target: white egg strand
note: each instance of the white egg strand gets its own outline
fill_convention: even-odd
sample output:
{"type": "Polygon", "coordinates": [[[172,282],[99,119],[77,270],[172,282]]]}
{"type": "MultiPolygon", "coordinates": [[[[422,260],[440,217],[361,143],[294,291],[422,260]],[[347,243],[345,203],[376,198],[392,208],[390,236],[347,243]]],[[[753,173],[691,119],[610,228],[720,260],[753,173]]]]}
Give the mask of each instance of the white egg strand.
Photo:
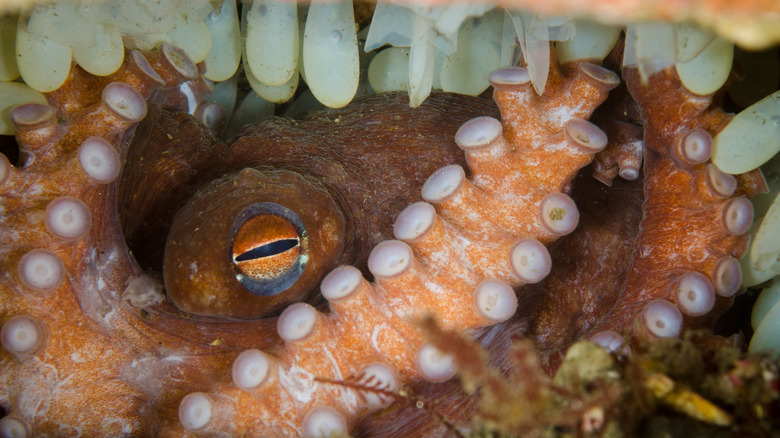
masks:
{"type": "Polygon", "coordinates": [[[511,63],[512,59],[501,59],[504,33],[503,29],[504,13],[500,10],[494,10],[477,19],[471,18],[466,22],[458,36],[458,42],[456,50],[446,58],[442,66],[440,75],[441,87],[444,91],[478,96],[489,87],[488,77],[491,72],[511,63]]]}
{"type": "Polygon", "coordinates": [[[4,16],[0,18],[0,81],[12,81],[19,77],[19,73],[16,58],[16,49],[15,44],[18,18],[14,16],[4,16]]]}
{"type": "Polygon", "coordinates": [[[288,83],[297,71],[299,52],[299,36],[297,10],[297,5],[293,2],[285,1],[259,0],[252,3],[247,15],[246,24],[246,46],[247,62],[255,77],[261,82],[269,86],[279,86],[288,83]]]}
{"type": "Polygon", "coordinates": [[[227,80],[235,74],[241,58],[241,44],[239,23],[235,0],[224,0],[219,12],[215,11],[211,12],[204,20],[211,36],[211,50],[204,60],[206,67],[205,77],[213,81],[218,82],[227,80]]]}
{"type": "Polygon", "coordinates": [[[190,20],[184,25],[178,26],[168,32],[164,40],[182,49],[194,63],[201,63],[211,51],[212,39],[208,26],[202,20],[190,20]]]}
{"type": "Polygon", "coordinates": [[[97,27],[96,34],[96,41],[94,46],[82,47],[74,47],[72,54],[74,60],[85,70],[93,75],[102,76],[108,75],[118,70],[124,59],[124,47],[121,34],[117,28],[109,24],[102,24],[97,27]]]}
{"type": "Polygon", "coordinates": [[[720,37],[715,37],[698,55],[688,62],[679,62],[675,64],[676,71],[685,87],[692,92],[701,95],[708,95],[714,93],[724,85],[732,70],[734,44],[720,37]]]}
{"type": "Polygon", "coordinates": [[[748,349],[750,353],[765,353],[775,358],[780,357],[780,281],[776,277],[773,285],[763,290],[756,301],[752,312],[751,321],[753,327],[755,331],[748,349]]]}
{"type": "Polygon", "coordinates": [[[752,105],[741,112],[714,138],[712,160],[724,172],[734,174],[745,173],[757,168],[766,162],[780,151],[780,90],[752,105]]]}
{"type": "Polygon", "coordinates": [[[55,90],[61,86],[67,78],[71,65],[72,48],[47,38],[30,32],[27,28],[27,18],[21,15],[17,27],[16,40],[17,64],[20,74],[25,83],[35,90],[42,92],[49,92],[55,90]]]}
{"type": "Polygon", "coordinates": [[[359,82],[359,56],[352,4],[350,0],[340,0],[334,1],[321,0],[313,1],[309,7],[309,14],[306,21],[302,54],[308,86],[316,98],[325,105],[332,108],[339,108],[348,104],[355,95],[359,82]]]}

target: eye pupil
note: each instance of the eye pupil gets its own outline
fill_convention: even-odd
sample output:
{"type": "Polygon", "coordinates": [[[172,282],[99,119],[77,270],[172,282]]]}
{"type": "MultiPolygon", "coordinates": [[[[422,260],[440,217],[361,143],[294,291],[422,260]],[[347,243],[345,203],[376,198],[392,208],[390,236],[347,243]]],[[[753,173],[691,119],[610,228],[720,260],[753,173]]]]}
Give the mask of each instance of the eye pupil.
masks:
{"type": "Polygon", "coordinates": [[[300,241],[297,239],[282,239],[262,245],[261,245],[239,255],[235,259],[236,262],[240,262],[263,258],[280,254],[298,246],[300,241]]]}
{"type": "Polygon", "coordinates": [[[239,214],[234,223],[230,254],[238,282],[252,294],[263,296],[268,296],[280,294],[292,286],[302,273],[308,261],[308,239],[306,231],[299,217],[293,211],[274,203],[260,203],[252,205],[239,214]]]}

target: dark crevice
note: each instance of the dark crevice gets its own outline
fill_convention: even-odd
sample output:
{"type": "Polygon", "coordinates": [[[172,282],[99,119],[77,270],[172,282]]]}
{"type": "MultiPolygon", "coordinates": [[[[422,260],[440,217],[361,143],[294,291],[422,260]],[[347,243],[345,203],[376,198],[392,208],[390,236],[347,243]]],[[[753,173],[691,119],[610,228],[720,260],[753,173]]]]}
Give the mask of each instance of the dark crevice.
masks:
{"type": "Polygon", "coordinates": [[[20,165],[20,155],[19,147],[14,136],[8,135],[2,135],[0,138],[0,153],[4,154],[8,158],[10,163],[18,168],[20,165]]]}

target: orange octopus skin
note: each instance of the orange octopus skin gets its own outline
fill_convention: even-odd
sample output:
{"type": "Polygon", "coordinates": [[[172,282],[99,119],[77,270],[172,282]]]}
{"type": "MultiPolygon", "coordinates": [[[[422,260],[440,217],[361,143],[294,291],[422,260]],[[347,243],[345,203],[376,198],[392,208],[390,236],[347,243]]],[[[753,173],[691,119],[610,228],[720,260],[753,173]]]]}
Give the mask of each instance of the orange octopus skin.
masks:
{"type": "MultiPolygon", "coordinates": [[[[208,132],[195,124],[186,113],[169,114],[150,104],[150,113],[137,130],[121,176],[118,205],[124,238],[141,266],[165,274],[168,298],[182,310],[204,315],[255,318],[277,314],[289,303],[312,299],[323,276],[340,264],[351,264],[366,272],[366,262],[372,246],[392,236],[392,220],[403,207],[419,199],[419,189],[427,177],[445,163],[466,163],[461,150],[451,141],[459,125],[478,114],[498,114],[487,99],[435,93],[422,108],[411,110],[401,94],[379,95],[361,99],[342,111],[321,112],[299,120],[274,117],[249,127],[233,139],[215,144],[208,132]],[[258,258],[267,268],[256,270],[261,281],[288,281],[304,256],[307,264],[300,277],[281,294],[259,296],[247,290],[231,272],[248,272],[240,267],[224,263],[224,254],[238,247],[244,227],[239,227],[231,240],[233,223],[249,204],[256,205],[257,201],[281,203],[297,214],[307,233],[297,236],[274,234],[275,242],[297,242],[285,250],[258,258]],[[220,305],[189,306],[198,297],[215,297],[220,305]],[[191,266],[199,266],[196,282],[191,266]],[[267,263],[271,258],[287,263],[267,263]],[[263,278],[264,272],[280,272],[263,278]],[[207,277],[222,283],[218,287],[207,277]],[[248,166],[262,172],[247,171],[248,166]]],[[[258,233],[248,236],[260,252],[279,247],[258,233]]]]}
{"type": "MultiPolygon", "coordinates": [[[[202,321],[194,332],[191,325],[155,308],[140,313],[115,291],[145,289],[145,279],[124,248],[100,245],[105,228],[118,229],[115,215],[93,213],[116,205],[116,196],[104,183],[85,174],[75,155],[81,140],[92,135],[107,139],[122,157],[140,112],[123,113],[92,89],[89,100],[72,91],[91,80],[76,68],[68,86],[49,97],[58,112],[34,107],[20,112],[18,141],[27,158],[25,167],[16,169],[2,156],[0,175],[3,215],[2,323],[6,328],[25,316],[42,332],[42,342],[31,351],[1,351],[0,401],[29,433],[62,436],[189,436],[177,419],[176,409],[185,394],[195,407],[211,409],[211,419],[194,434],[266,434],[301,435],[312,417],[341,422],[349,430],[364,430],[359,417],[384,405],[385,399],[314,381],[314,377],[337,379],[353,376],[371,377],[391,390],[421,377],[416,353],[424,342],[411,322],[431,308],[446,327],[470,328],[495,323],[475,308],[471,292],[485,276],[499,278],[513,286],[539,278],[524,278],[506,258],[518,237],[531,236],[548,244],[571,226],[559,229],[539,218],[538,206],[554,192],[567,192],[575,174],[603,144],[598,131],[581,121],[562,123],[573,118],[587,118],[617,81],[604,70],[585,63],[559,74],[554,68],[546,96],[535,96],[521,69],[504,69],[492,77],[504,127],[483,117],[469,123],[455,139],[464,150],[473,177],[468,181],[457,166],[444,169],[423,188],[423,196],[436,206],[427,229],[418,218],[409,222],[410,211],[433,211],[421,202],[402,213],[395,229],[402,242],[384,242],[374,251],[398,250],[389,267],[369,262],[376,280],[369,284],[354,268],[340,267],[327,279],[322,292],[331,299],[331,314],[320,314],[306,304],[295,305],[284,317],[297,314],[292,325],[311,323],[309,330],[288,335],[285,347],[262,352],[252,350],[276,343],[267,321],[202,321]],[[24,253],[43,247],[60,258],[67,278],[38,289],[21,281],[18,267],[24,253]],[[48,200],[81,200],[93,209],[91,229],[66,236],[44,220],[48,200]],[[270,364],[267,378],[257,387],[241,389],[231,382],[228,369],[240,353],[270,364]],[[86,387],[91,411],[73,409],[73,400],[83,400],[86,387]],[[364,334],[377,327],[389,327],[378,342],[364,334]],[[118,258],[135,269],[130,275],[113,268],[118,258]],[[311,385],[302,395],[288,389],[296,385],[311,385]],[[551,163],[543,168],[524,164],[530,161],[551,163]],[[89,123],[82,114],[90,114],[102,123],[89,123]],[[443,195],[440,186],[458,188],[443,195]],[[531,206],[519,201],[528,195],[531,206]]],[[[747,208],[741,199],[764,189],[758,172],[729,180],[691,151],[680,153],[681,138],[699,128],[714,136],[731,118],[712,105],[712,97],[695,96],[683,88],[670,69],[650,77],[651,87],[641,84],[634,70],[623,74],[645,120],[645,202],[640,232],[636,235],[638,192],[636,184],[615,183],[627,196],[609,195],[617,214],[631,216],[617,221],[614,228],[600,223],[598,205],[581,210],[592,215],[572,237],[604,249],[618,236],[620,249],[607,256],[616,262],[609,274],[611,286],[582,274],[601,258],[553,258],[557,265],[543,285],[551,286],[536,305],[531,328],[541,346],[557,353],[574,339],[604,332],[658,337],[644,317],[646,306],[660,298],[679,306],[675,295],[682,272],[696,271],[722,293],[703,315],[684,316],[684,326],[708,326],[728,305],[738,283],[731,259],[744,253],[747,208]],[[578,288],[611,290],[615,293],[573,325],[571,316],[587,306],[597,293],[574,295],[567,304],[553,294],[578,288]],[[737,217],[727,213],[737,203],[737,217]]],[[[147,99],[154,87],[170,88],[195,74],[194,66],[186,65],[163,82],[131,64],[115,76],[135,85],[147,99]]],[[[565,202],[543,212],[550,218],[573,213],[565,202]]],[[[522,328],[516,318],[505,327],[510,334],[522,328]]],[[[634,129],[617,143],[636,141],[634,129]]],[[[543,284],[521,290],[524,299],[543,284]]],[[[600,189],[586,188],[585,203],[600,189]]],[[[450,374],[427,376],[435,381],[450,374]]],[[[80,203],[71,204],[77,216],[80,203]]],[[[208,145],[208,138],[192,138],[208,145]]],[[[605,156],[603,163],[619,161],[605,156]]]]}
{"type": "MultiPolygon", "coordinates": [[[[577,171],[607,142],[601,130],[584,121],[619,82],[614,74],[586,62],[570,75],[551,74],[554,93],[536,97],[524,68],[498,70],[491,78],[505,124],[484,117],[468,123],[456,137],[474,174],[469,181],[460,166],[449,166],[437,172],[423,187],[423,197],[436,205],[417,203],[402,212],[395,226],[396,236],[405,240],[380,243],[368,261],[376,281],[371,285],[354,268],[337,268],[323,294],[332,298],[330,315],[321,314],[306,304],[291,306],[278,321],[287,345],[273,354],[259,353],[272,364],[267,381],[255,389],[243,390],[229,382],[228,370],[240,351],[274,344],[277,335],[266,330],[269,321],[202,321],[197,324],[183,323],[181,316],[155,310],[153,297],[137,294],[153,289],[122,243],[104,233],[119,229],[113,185],[135,125],[147,111],[144,101],[156,89],[168,90],[197,76],[197,68],[170,45],[162,50],[149,54],[151,69],[137,51],[127,58],[127,64],[113,78],[96,80],[101,86],[117,78],[131,85],[108,83],[101,95],[91,84],[90,76],[75,66],[66,85],[48,98],[51,106],[28,106],[14,113],[24,166],[17,168],[2,156],[0,174],[2,201],[2,316],[4,348],[0,354],[0,402],[7,409],[4,425],[22,425],[28,434],[63,436],[180,436],[188,434],[175,417],[183,395],[195,391],[196,402],[208,402],[213,416],[197,433],[221,430],[230,434],[270,433],[300,435],[315,411],[327,420],[343,419],[345,427],[353,427],[358,417],[384,405],[385,400],[364,399],[349,391],[314,381],[314,377],[339,378],[363,372],[403,384],[427,372],[432,381],[449,377],[450,369],[421,371],[417,355],[424,341],[414,326],[414,319],[433,311],[444,326],[466,329],[495,323],[513,314],[513,286],[542,279],[550,269],[547,251],[536,239],[546,242],[571,231],[577,223],[576,207],[564,194],[577,171]],[[310,330],[290,332],[286,320],[293,316],[292,328],[311,322],[310,330]],[[67,202],[47,219],[47,207],[64,198],[67,202]],[[290,382],[315,390],[302,395],[290,390],[290,382]],[[509,300],[507,308],[492,309],[495,296],[509,300]],[[147,311],[140,311],[128,302],[150,300],[147,311]],[[473,295],[475,288],[488,291],[487,301],[473,295]],[[536,160],[550,164],[543,167],[525,165],[536,160]],[[343,289],[344,275],[349,280],[351,288],[343,289]],[[427,227],[417,214],[428,215],[427,227]]],[[[187,423],[186,401],[178,411],[187,423]]]]}
{"type": "Polygon", "coordinates": [[[710,139],[726,126],[733,116],[713,104],[713,96],[698,96],[686,90],[672,69],[668,68],[651,77],[652,87],[641,83],[637,70],[625,69],[624,78],[641,111],[644,122],[645,166],[643,219],[631,272],[624,287],[627,300],[622,299],[600,323],[624,331],[633,321],[625,315],[637,314],[640,308],[653,298],[664,298],[679,305],[680,297],[673,295],[680,289],[674,285],[685,272],[697,272],[706,276],[714,288],[716,300],[704,319],[710,322],[702,324],[697,315],[688,314],[685,319],[693,325],[710,325],[729,306],[741,284],[741,274],[736,260],[744,254],[749,239],[745,232],[752,222],[752,206],[747,199],[766,190],[765,180],[758,170],[743,175],[731,176],[720,172],[709,160],[709,154],[692,157],[683,151],[687,141],[693,137],[710,139]]]}
{"type": "MultiPolygon", "coordinates": [[[[186,74],[165,85],[137,52],[127,57],[127,65],[111,79],[120,79],[137,86],[106,85],[125,93],[120,97],[87,89],[92,100],[82,99],[76,91],[91,77],[76,67],[61,92],[49,99],[52,107],[36,106],[14,115],[20,134],[17,138],[25,163],[21,168],[13,167],[3,155],[2,212],[2,321],[5,327],[14,315],[29,318],[39,330],[39,342],[27,351],[1,351],[0,397],[10,419],[23,421],[31,435],[74,436],[137,436],[150,434],[150,425],[159,420],[155,407],[175,404],[181,393],[179,376],[188,375],[196,379],[207,378],[210,369],[227,366],[230,359],[212,353],[206,346],[217,338],[229,344],[243,338],[251,345],[266,341],[267,335],[254,330],[240,336],[235,323],[223,324],[226,333],[219,335],[206,323],[198,333],[186,333],[190,342],[181,349],[182,334],[172,330],[152,330],[120,294],[142,271],[126,272],[116,267],[132,266],[125,248],[103,246],[104,252],[95,252],[102,230],[119,228],[109,225],[116,215],[94,214],[101,208],[113,209],[115,194],[106,184],[117,177],[124,151],[133,127],[147,111],[142,93],[148,97],[156,87],[173,86],[198,72],[191,63],[169,64],[161,67],[186,74]],[[86,215],[87,228],[77,235],[56,235],[45,223],[47,203],[58,198],[79,199],[95,209],[86,215]],[[46,281],[30,285],[21,280],[19,263],[25,254],[43,249],[53,263],[36,268],[46,281]],[[181,354],[204,355],[203,368],[192,363],[181,363],[181,354]],[[85,143],[94,147],[83,164],[79,154],[85,143]]],[[[79,221],[77,209],[64,212],[62,219],[65,224],[79,221]]],[[[179,52],[171,48],[163,50],[173,57],[179,52]]]]}
{"type": "MultiPolygon", "coordinates": [[[[321,292],[331,302],[328,316],[303,303],[291,306],[279,317],[278,328],[286,347],[273,356],[257,351],[244,352],[233,365],[233,384],[219,383],[187,396],[180,406],[180,418],[185,425],[168,425],[162,436],[178,436],[188,429],[201,433],[256,434],[315,435],[326,430],[347,430],[354,426],[357,417],[386,404],[382,397],[358,396],[351,390],[319,382],[315,378],[340,379],[356,375],[386,390],[397,390],[403,382],[424,377],[434,381],[450,378],[451,369],[428,365],[429,350],[412,322],[432,311],[444,326],[461,329],[492,324],[511,315],[492,320],[493,313],[473,307],[482,300],[474,290],[511,289],[507,286],[536,281],[546,275],[547,261],[525,260],[547,256],[541,248],[525,234],[549,241],[557,234],[571,231],[571,222],[560,229],[540,215],[540,211],[557,219],[557,214],[571,216],[573,206],[553,190],[565,190],[574,172],[604,146],[605,140],[596,127],[574,117],[587,116],[604,100],[607,91],[617,85],[617,77],[591,64],[582,64],[574,77],[560,78],[559,91],[583,100],[548,99],[535,97],[525,69],[514,68],[497,71],[491,78],[502,114],[511,115],[527,105],[539,109],[522,123],[539,127],[534,135],[526,135],[527,143],[514,142],[511,135],[503,136],[497,120],[479,118],[466,123],[455,139],[467,152],[467,160],[474,175],[470,183],[458,166],[448,166],[435,173],[423,187],[423,198],[436,204],[415,203],[400,214],[395,223],[395,236],[405,241],[385,241],[376,246],[367,264],[376,281],[369,284],[355,268],[339,267],[324,279],[321,292]],[[558,171],[531,172],[527,175],[507,171],[535,158],[562,163],[558,171]],[[507,211],[519,211],[515,221],[516,232],[501,231],[507,219],[490,215],[487,205],[507,211]],[[261,379],[249,379],[243,370],[248,363],[263,370],[261,379]],[[543,124],[547,112],[560,110],[564,115],[551,124],[543,124]],[[530,253],[508,264],[517,248],[530,248],[530,253]],[[519,189],[531,194],[531,207],[521,198],[519,189]],[[545,211],[544,204],[554,202],[555,215],[545,211]],[[211,413],[206,422],[200,414],[205,411],[211,413]],[[495,255],[483,248],[491,244],[495,255]]],[[[504,120],[509,130],[521,136],[518,119],[504,120]]]]}
{"type": "MultiPolygon", "coordinates": [[[[698,96],[686,90],[671,68],[652,75],[644,85],[635,69],[625,69],[623,76],[640,111],[643,124],[643,197],[637,197],[637,187],[621,183],[620,191],[607,197],[591,194],[575,198],[580,205],[595,205],[597,212],[588,206],[582,209],[597,219],[595,224],[586,223],[551,252],[557,262],[549,278],[530,288],[542,291],[530,322],[530,330],[549,362],[547,366],[554,369],[566,347],[578,338],[591,337],[618,349],[623,336],[659,337],[676,336],[686,327],[712,327],[717,319],[730,305],[741,284],[741,273],[737,259],[743,255],[748,242],[747,229],[752,221],[752,206],[746,199],[767,189],[760,171],[734,176],[723,174],[709,162],[709,142],[733,117],[712,103],[718,96],[698,96]],[[658,303],[675,315],[676,322],[659,321],[648,314],[648,307],[658,303]],[[607,220],[600,204],[611,205],[615,196],[625,196],[625,200],[609,208],[617,220],[607,220]],[[679,302],[688,298],[703,299],[701,308],[691,308],[679,302]],[[642,202],[641,219],[635,215],[637,202],[642,202]],[[557,317],[561,312],[576,316],[566,319],[557,317]],[[583,253],[586,257],[571,258],[571,253],[583,253]],[[586,256],[595,250],[600,256],[586,256]],[[686,145],[694,147],[686,152],[686,145]]],[[[634,135],[629,135],[624,141],[635,142],[634,135]]]]}

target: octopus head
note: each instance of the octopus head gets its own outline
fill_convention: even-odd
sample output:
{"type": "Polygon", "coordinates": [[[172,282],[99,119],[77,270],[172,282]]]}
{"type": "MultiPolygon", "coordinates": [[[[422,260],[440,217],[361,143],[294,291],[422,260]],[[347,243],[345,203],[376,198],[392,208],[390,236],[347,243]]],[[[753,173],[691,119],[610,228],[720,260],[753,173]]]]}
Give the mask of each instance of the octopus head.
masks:
{"type": "Polygon", "coordinates": [[[320,273],[329,271],[344,249],[344,218],[328,192],[307,178],[291,171],[262,172],[248,168],[212,182],[196,193],[174,218],[165,249],[163,272],[168,296],[179,309],[195,314],[243,319],[263,317],[277,312],[290,303],[309,299],[321,279],[320,273]],[[305,205],[310,208],[287,208],[305,205]]]}

